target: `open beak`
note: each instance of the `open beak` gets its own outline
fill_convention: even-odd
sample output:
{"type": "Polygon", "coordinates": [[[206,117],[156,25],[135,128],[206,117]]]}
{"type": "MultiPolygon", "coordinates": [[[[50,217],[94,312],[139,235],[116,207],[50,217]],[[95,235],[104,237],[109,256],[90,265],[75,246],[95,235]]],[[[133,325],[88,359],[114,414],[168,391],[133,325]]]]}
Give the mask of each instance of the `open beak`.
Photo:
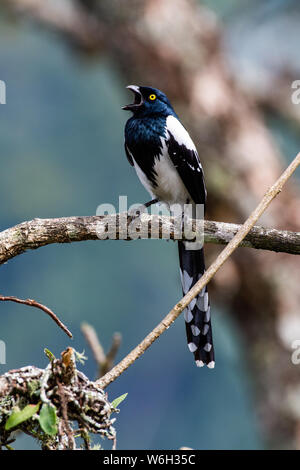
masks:
{"type": "Polygon", "coordinates": [[[143,99],[142,95],[140,91],[140,87],[135,85],[130,85],[126,87],[126,88],[130,89],[134,94],[134,103],[126,105],[121,108],[124,110],[134,111],[137,110],[143,103],[143,99]]]}

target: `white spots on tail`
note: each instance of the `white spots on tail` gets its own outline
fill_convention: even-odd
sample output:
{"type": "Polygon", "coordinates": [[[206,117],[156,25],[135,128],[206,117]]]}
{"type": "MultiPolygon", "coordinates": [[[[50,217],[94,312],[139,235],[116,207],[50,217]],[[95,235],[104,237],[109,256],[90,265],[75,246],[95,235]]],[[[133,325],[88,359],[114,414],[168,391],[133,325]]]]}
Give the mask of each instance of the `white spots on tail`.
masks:
{"type": "Polygon", "coordinates": [[[186,323],[190,323],[193,319],[193,316],[190,310],[188,309],[186,309],[184,313],[184,318],[186,322],[186,323]]]}
{"type": "MultiPolygon", "coordinates": [[[[194,361],[196,362],[196,366],[199,367],[203,367],[205,365],[203,361],[199,360],[194,361]]],[[[208,363],[207,366],[208,368],[213,369],[215,366],[215,361],[212,361],[208,363]]]]}
{"type": "Polygon", "coordinates": [[[195,362],[196,362],[197,367],[203,367],[204,366],[204,362],[200,360],[196,360],[195,362]]]}
{"type": "Polygon", "coordinates": [[[197,346],[192,342],[190,343],[188,343],[188,347],[191,353],[192,351],[192,353],[195,352],[197,350],[197,346]]]}
{"type": "Polygon", "coordinates": [[[193,298],[189,305],[189,309],[192,311],[196,303],[197,299],[198,298],[194,298],[194,300],[193,298]]]}
{"type": "Polygon", "coordinates": [[[209,322],[210,320],[210,306],[208,306],[208,308],[206,312],[205,313],[205,322],[209,322]]]}
{"type": "Polygon", "coordinates": [[[208,292],[205,292],[203,299],[204,297],[204,309],[202,310],[207,311],[208,307],[208,292]]]}
{"type": "Polygon", "coordinates": [[[186,270],[184,270],[183,275],[182,282],[183,286],[183,290],[185,294],[189,291],[193,281],[193,277],[189,276],[189,275],[186,270]]]}
{"type": "Polygon", "coordinates": [[[205,336],[206,335],[207,335],[209,329],[209,325],[207,324],[205,324],[203,328],[202,334],[205,336]]]}
{"type": "Polygon", "coordinates": [[[193,325],[191,325],[191,329],[193,336],[197,336],[199,335],[201,331],[200,330],[197,326],[193,325]]]}
{"type": "Polygon", "coordinates": [[[201,311],[206,312],[208,309],[208,293],[206,292],[205,291],[204,296],[199,296],[197,303],[197,306],[201,311]]]}
{"type": "Polygon", "coordinates": [[[206,343],[203,349],[207,352],[209,352],[211,350],[212,346],[212,344],[208,343],[206,343]]]}

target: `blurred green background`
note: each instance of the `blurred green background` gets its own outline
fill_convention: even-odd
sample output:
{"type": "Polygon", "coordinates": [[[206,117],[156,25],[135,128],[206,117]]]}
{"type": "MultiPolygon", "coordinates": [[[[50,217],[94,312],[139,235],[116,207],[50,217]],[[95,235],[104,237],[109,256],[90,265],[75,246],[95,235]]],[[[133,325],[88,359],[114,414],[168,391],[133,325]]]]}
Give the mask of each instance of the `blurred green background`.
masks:
{"type": "MultiPolygon", "coordinates": [[[[118,195],[127,195],[129,204],[146,201],[148,197],[126,159],[123,149],[123,127],[128,116],[120,107],[129,101],[125,86],[113,64],[106,60],[87,59],[74,54],[55,35],[28,24],[14,25],[1,13],[0,78],[7,83],[7,104],[0,107],[1,170],[0,174],[1,230],[31,218],[82,215],[94,215],[98,205],[105,202],[118,205],[118,195]]],[[[57,356],[69,345],[81,352],[84,348],[89,358],[81,370],[92,379],[95,375],[96,365],[80,331],[80,322],[87,321],[95,327],[105,348],[109,348],[114,331],[122,332],[123,340],[118,359],[128,353],[165,315],[181,295],[176,244],[163,241],[102,241],[50,246],[27,253],[12,260],[0,269],[1,293],[26,298],[33,298],[52,308],[73,332],[74,340],[70,341],[46,315],[32,308],[6,303],[1,304],[1,339],[7,343],[7,365],[0,365],[0,373],[29,364],[44,367],[48,364],[42,348],[47,347],[57,356]]],[[[116,421],[119,449],[149,449],[178,448],[183,445],[198,449],[251,449],[263,447],[255,415],[251,385],[243,355],[243,345],[235,328],[224,311],[213,305],[213,317],[217,362],[216,370],[197,369],[186,346],[184,323],[182,317],[126,372],[107,389],[110,400],[128,391],[116,421]]],[[[244,4],[250,22],[257,9],[254,2],[234,2],[206,2],[224,17],[227,30],[241,18],[245,20],[244,4]]],[[[279,142],[292,153],[298,142],[296,135],[270,115],[269,122],[279,142]]],[[[21,435],[14,445],[20,449],[38,447],[31,439],[21,435]]],[[[265,2],[275,9],[282,2],[265,2]]],[[[234,52],[228,35],[228,48],[234,52]]]]}

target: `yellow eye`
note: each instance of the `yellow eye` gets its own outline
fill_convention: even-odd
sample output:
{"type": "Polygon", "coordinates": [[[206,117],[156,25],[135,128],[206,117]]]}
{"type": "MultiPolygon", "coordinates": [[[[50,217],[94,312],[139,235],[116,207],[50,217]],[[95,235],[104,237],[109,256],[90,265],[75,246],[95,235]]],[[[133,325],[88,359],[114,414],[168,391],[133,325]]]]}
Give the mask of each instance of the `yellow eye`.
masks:
{"type": "Polygon", "coordinates": [[[156,95],[155,94],[151,94],[149,97],[150,100],[153,101],[156,99],[156,95]]]}

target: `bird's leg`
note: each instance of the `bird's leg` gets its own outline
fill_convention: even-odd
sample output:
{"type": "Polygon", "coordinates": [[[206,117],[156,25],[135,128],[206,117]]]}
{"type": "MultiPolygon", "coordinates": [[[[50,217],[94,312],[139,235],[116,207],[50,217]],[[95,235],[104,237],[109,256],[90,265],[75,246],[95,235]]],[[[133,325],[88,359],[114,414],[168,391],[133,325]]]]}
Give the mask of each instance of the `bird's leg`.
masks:
{"type": "Polygon", "coordinates": [[[156,198],[152,200],[138,207],[138,208],[134,210],[134,218],[136,218],[140,216],[143,211],[144,208],[147,208],[154,204],[155,204],[160,201],[156,198]],[[139,211],[139,207],[142,209],[140,210],[139,211]]]}
{"type": "Polygon", "coordinates": [[[154,204],[155,204],[160,201],[156,198],[144,204],[145,207],[147,208],[154,204]]]}
{"type": "MultiPolygon", "coordinates": [[[[184,211],[184,205],[182,204],[174,204],[171,208],[171,214],[174,219],[174,240],[172,241],[177,241],[178,234],[180,236],[180,240],[181,240],[184,234],[185,226],[186,215],[184,211]],[[175,235],[175,231],[176,233],[176,238],[175,235]]],[[[187,199],[186,204],[190,203],[187,199]]]]}

